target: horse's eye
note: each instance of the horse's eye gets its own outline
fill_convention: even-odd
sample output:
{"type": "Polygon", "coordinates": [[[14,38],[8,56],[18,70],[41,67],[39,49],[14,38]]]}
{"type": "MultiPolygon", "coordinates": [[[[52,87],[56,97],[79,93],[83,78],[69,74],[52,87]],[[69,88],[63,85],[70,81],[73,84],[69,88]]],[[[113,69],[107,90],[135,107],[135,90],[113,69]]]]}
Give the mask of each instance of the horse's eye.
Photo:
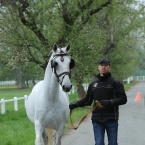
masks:
{"type": "Polygon", "coordinates": [[[55,62],[55,66],[59,65],[57,64],[59,63],[55,62]]]}

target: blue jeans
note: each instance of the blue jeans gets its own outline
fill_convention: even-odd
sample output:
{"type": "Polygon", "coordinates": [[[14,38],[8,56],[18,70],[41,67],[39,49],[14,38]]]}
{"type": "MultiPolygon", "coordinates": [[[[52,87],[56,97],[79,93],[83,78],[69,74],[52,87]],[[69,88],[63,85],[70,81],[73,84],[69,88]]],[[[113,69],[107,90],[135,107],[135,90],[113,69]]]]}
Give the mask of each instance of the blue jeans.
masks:
{"type": "Polygon", "coordinates": [[[118,145],[117,141],[118,131],[118,120],[109,120],[104,122],[92,121],[94,133],[95,143],[95,145],[105,145],[104,140],[105,131],[106,129],[108,140],[108,145],[118,145]]]}

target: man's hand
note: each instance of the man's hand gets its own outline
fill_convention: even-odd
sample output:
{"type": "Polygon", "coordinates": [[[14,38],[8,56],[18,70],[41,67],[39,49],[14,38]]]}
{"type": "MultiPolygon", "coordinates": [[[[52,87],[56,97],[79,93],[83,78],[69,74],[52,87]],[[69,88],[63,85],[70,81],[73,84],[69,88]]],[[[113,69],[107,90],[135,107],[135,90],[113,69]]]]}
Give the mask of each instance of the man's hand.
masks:
{"type": "Polygon", "coordinates": [[[101,100],[100,102],[102,106],[107,107],[111,106],[111,101],[109,100],[101,100]]]}
{"type": "Polygon", "coordinates": [[[73,110],[73,109],[78,107],[76,103],[72,103],[70,104],[69,105],[69,109],[73,110]]]}

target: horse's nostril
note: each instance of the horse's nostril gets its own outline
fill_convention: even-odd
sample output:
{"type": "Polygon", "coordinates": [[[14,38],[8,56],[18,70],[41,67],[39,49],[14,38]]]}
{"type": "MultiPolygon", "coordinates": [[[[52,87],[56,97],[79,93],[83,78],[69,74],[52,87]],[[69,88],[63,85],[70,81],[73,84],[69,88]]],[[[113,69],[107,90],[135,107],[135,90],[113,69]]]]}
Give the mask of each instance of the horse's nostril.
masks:
{"type": "Polygon", "coordinates": [[[63,91],[68,92],[69,92],[72,87],[72,85],[69,86],[71,87],[68,87],[64,85],[62,87],[63,91]]]}
{"type": "Polygon", "coordinates": [[[65,90],[65,86],[64,85],[62,86],[63,90],[65,90]]]}

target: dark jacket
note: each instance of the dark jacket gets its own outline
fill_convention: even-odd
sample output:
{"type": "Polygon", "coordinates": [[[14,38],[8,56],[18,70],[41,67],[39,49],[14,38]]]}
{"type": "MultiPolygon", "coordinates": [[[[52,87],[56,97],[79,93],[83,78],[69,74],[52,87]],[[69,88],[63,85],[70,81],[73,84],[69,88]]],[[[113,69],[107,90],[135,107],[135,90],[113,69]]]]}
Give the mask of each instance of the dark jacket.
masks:
{"type": "Polygon", "coordinates": [[[126,103],[127,101],[127,97],[124,88],[123,84],[121,83],[111,76],[111,73],[109,73],[104,76],[103,77],[98,74],[97,77],[97,79],[90,84],[89,85],[87,93],[85,97],[76,103],[78,107],[81,107],[90,105],[97,100],[99,101],[102,100],[109,100],[111,101],[111,105],[109,107],[105,108],[104,108],[98,109],[100,108],[95,109],[92,113],[92,120],[101,121],[103,121],[102,122],[107,120],[112,119],[118,120],[119,118],[119,105],[122,105],[126,103]]]}

